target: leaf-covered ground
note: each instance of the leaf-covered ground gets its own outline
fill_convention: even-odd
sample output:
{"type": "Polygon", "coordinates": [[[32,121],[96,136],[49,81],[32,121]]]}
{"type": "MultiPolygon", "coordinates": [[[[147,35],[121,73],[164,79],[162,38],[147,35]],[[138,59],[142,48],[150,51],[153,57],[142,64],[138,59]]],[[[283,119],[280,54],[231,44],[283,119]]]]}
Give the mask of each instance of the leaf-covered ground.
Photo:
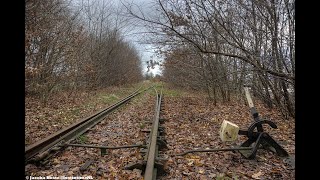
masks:
{"type": "Polygon", "coordinates": [[[80,92],[71,97],[69,93],[63,92],[49,99],[47,103],[43,103],[38,99],[33,97],[27,96],[25,99],[25,144],[28,145],[34,143],[67,126],[77,121],[82,118],[86,117],[116,102],[138,88],[138,86],[131,87],[111,87],[95,91],[87,92],[80,92]]]}
{"type": "MultiPolygon", "coordinates": [[[[295,171],[294,166],[271,152],[259,149],[255,160],[249,160],[242,158],[238,152],[224,152],[194,153],[183,156],[174,156],[191,149],[224,148],[238,145],[247,138],[240,136],[235,143],[221,143],[218,132],[223,119],[238,124],[244,130],[251,124],[252,120],[248,107],[243,100],[239,101],[235,100],[227,103],[219,103],[215,106],[202,95],[169,88],[164,86],[164,108],[160,115],[167,120],[163,123],[168,149],[160,152],[161,158],[167,159],[165,166],[166,174],[158,178],[161,179],[258,179],[295,179],[295,171]]],[[[139,148],[109,150],[107,155],[100,157],[100,150],[87,148],[70,147],[52,159],[45,167],[38,167],[31,165],[26,165],[26,174],[37,176],[77,176],[91,176],[95,179],[144,179],[141,170],[122,170],[126,165],[137,162],[143,158],[139,152],[139,148]],[[79,168],[88,160],[94,161],[86,171],[81,172],[79,168]]],[[[111,114],[94,128],[84,135],[77,139],[77,143],[112,146],[129,145],[145,142],[148,134],[140,131],[150,127],[148,121],[152,120],[154,113],[154,103],[155,99],[153,90],[141,95],[123,107],[111,114]]],[[[292,158],[295,154],[295,126],[293,119],[284,120],[279,112],[265,108],[258,100],[253,99],[260,116],[273,120],[277,125],[279,129],[264,128],[271,135],[287,150],[292,158]]],[[[56,114],[60,111],[39,112],[37,108],[33,109],[31,104],[27,114],[30,124],[26,128],[26,135],[31,143],[46,136],[48,131],[58,129],[70,123],[63,120],[63,115],[56,114]],[[40,114],[45,118],[35,118],[40,114]],[[59,125],[54,127],[51,121],[59,125]],[[52,119],[59,119],[60,124],[52,119]]],[[[110,97],[110,94],[116,94],[116,90],[102,93],[79,103],[83,105],[91,101],[97,102],[96,98],[103,96],[110,97]]],[[[85,107],[81,114],[89,111],[85,107]]],[[[103,102],[100,107],[105,107],[103,102]]]]}
{"type": "MultiPolygon", "coordinates": [[[[92,176],[96,179],[142,179],[141,170],[124,170],[124,167],[131,163],[135,163],[143,159],[143,158],[139,152],[139,148],[107,150],[108,155],[101,156],[99,149],[95,149],[78,147],[68,147],[66,150],[51,159],[47,165],[42,167],[38,167],[30,164],[26,166],[26,174],[34,176],[53,176],[57,177],[62,175],[67,176],[92,176]],[[86,171],[80,171],[80,167],[87,161],[92,160],[93,162],[86,171]]],[[[151,93],[144,93],[128,103],[124,106],[110,114],[100,123],[88,132],[78,138],[74,143],[80,143],[105,146],[118,146],[138,144],[143,144],[147,137],[147,133],[140,131],[142,130],[150,128],[150,122],[154,115],[155,96],[151,93]]]]}
{"type": "MultiPolygon", "coordinates": [[[[239,153],[227,152],[213,152],[188,154],[184,156],[172,156],[192,149],[221,148],[231,147],[231,145],[239,145],[247,139],[241,135],[235,143],[222,143],[218,134],[220,126],[223,120],[227,120],[237,124],[240,128],[244,130],[253,122],[248,107],[243,101],[239,102],[235,101],[227,103],[219,103],[215,106],[206,100],[205,97],[190,95],[189,96],[165,98],[165,103],[164,118],[167,119],[164,125],[166,128],[166,139],[168,143],[168,149],[166,152],[168,159],[166,166],[168,174],[160,179],[212,179],[227,178],[250,179],[295,179],[295,171],[293,166],[286,163],[286,160],[276,156],[271,152],[264,150],[258,150],[257,156],[255,160],[249,160],[242,158],[239,153]]],[[[256,100],[255,105],[261,117],[269,118],[277,124],[278,129],[271,129],[265,126],[266,131],[282,144],[282,145],[293,158],[295,154],[295,143],[294,120],[284,120],[276,110],[268,110],[256,100]]]]}

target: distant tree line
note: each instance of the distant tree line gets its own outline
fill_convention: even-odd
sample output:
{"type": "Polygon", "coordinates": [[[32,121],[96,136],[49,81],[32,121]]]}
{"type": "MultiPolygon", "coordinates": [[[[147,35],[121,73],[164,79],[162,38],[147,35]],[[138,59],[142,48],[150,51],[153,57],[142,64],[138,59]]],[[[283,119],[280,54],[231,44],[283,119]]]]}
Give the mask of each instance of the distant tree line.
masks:
{"type": "Polygon", "coordinates": [[[263,1],[257,0],[154,0],[154,8],[158,11],[153,16],[147,16],[140,11],[135,11],[132,4],[126,4],[128,12],[134,17],[143,21],[153,34],[151,42],[157,44],[161,47],[159,51],[165,58],[163,65],[164,69],[163,74],[165,81],[169,82],[178,86],[205,90],[215,103],[219,100],[230,101],[233,95],[243,96],[243,85],[251,86],[254,95],[262,100],[270,107],[276,106],[287,117],[295,117],[295,0],[267,0],[263,1]]]}
{"type": "Polygon", "coordinates": [[[81,89],[90,90],[115,85],[119,85],[138,82],[143,78],[141,70],[140,56],[135,47],[124,39],[121,30],[125,25],[126,21],[119,16],[111,1],[86,1],[50,0],[25,0],[25,89],[26,93],[36,95],[45,100],[53,94],[62,90],[66,90],[75,93],[81,89]]]}

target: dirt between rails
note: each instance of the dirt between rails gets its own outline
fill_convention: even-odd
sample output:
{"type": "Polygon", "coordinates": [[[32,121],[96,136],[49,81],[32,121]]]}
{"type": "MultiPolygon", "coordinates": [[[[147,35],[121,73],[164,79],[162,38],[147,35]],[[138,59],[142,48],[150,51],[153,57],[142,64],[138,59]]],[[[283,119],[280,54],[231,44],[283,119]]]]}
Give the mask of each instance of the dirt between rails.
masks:
{"type": "MultiPolygon", "coordinates": [[[[289,179],[295,179],[295,170],[294,166],[271,152],[259,149],[255,160],[249,160],[242,158],[240,154],[235,152],[194,153],[183,156],[174,156],[179,153],[196,148],[226,148],[232,145],[238,145],[247,139],[241,135],[234,143],[222,143],[218,134],[220,126],[223,120],[227,120],[237,124],[241,129],[245,129],[253,122],[248,107],[244,102],[233,101],[228,103],[219,103],[215,106],[204,97],[188,95],[189,96],[168,97],[164,96],[164,108],[160,115],[167,120],[161,126],[165,127],[165,133],[168,149],[160,152],[161,158],[167,159],[164,164],[167,173],[157,178],[162,180],[173,179],[289,179]]],[[[26,173],[35,176],[91,176],[95,179],[144,179],[141,171],[137,169],[132,170],[122,170],[125,166],[143,158],[139,152],[139,148],[108,150],[108,154],[102,157],[100,155],[100,150],[88,148],[70,147],[51,160],[47,166],[39,168],[33,165],[26,166],[26,173]],[[94,163],[84,172],[80,172],[79,168],[89,159],[93,159],[94,163]]],[[[148,134],[139,130],[151,128],[146,122],[153,118],[155,97],[149,93],[145,93],[122,108],[110,115],[101,123],[78,140],[79,143],[114,146],[135,144],[146,140],[148,134]]],[[[265,108],[259,101],[255,100],[254,104],[261,117],[265,117],[277,123],[278,129],[273,129],[266,127],[263,128],[282,145],[293,158],[295,154],[295,125],[293,119],[284,120],[279,112],[265,108]]]]}

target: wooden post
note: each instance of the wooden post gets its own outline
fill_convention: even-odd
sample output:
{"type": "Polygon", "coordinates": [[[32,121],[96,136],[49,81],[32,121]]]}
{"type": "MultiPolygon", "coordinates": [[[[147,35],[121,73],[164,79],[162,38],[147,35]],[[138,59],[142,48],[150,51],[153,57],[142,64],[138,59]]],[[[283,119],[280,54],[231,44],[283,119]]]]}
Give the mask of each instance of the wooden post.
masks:
{"type": "Polygon", "coordinates": [[[249,88],[248,87],[244,87],[245,93],[247,100],[248,103],[250,108],[253,108],[254,106],[252,99],[249,92],[249,88]]]}
{"type": "MultiPolygon", "coordinates": [[[[246,98],[250,108],[251,113],[253,117],[254,121],[259,121],[260,119],[259,120],[259,115],[255,108],[251,97],[249,92],[249,88],[248,87],[244,87],[246,98]]],[[[263,132],[263,128],[262,125],[258,125],[257,128],[258,132],[263,132]]]]}

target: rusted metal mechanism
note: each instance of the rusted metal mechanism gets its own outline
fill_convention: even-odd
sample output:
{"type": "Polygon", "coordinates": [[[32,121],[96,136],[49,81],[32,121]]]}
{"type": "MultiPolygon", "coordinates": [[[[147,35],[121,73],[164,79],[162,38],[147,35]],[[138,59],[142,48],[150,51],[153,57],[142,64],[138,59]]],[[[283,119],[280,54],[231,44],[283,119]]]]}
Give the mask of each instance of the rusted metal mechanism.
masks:
{"type": "MultiPolygon", "coordinates": [[[[38,165],[45,164],[49,158],[55,155],[68,146],[74,145],[75,144],[70,144],[72,140],[76,139],[78,137],[89,130],[104,119],[106,115],[115,110],[122,105],[128,102],[133,98],[145,91],[153,87],[153,86],[145,89],[141,91],[140,88],[118,102],[96,113],[73,124],[45,138],[35,143],[30,145],[25,148],[25,164],[32,163],[38,165]]],[[[100,148],[103,149],[108,149],[106,148],[100,148]]]]}
{"type": "Polygon", "coordinates": [[[244,88],[246,96],[254,122],[249,126],[248,130],[239,130],[238,134],[241,135],[246,135],[248,138],[245,142],[241,144],[241,147],[250,147],[253,143],[252,150],[239,150],[240,153],[245,157],[249,159],[254,159],[256,155],[257,151],[257,150],[261,145],[263,149],[268,149],[274,152],[279,156],[281,157],[285,157],[289,156],[289,155],[286,150],[281,147],[267,132],[264,132],[262,124],[266,124],[275,129],[277,128],[276,124],[270,120],[260,119],[259,115],[254,106],[249,92],[249,87],[244,88]],[[253,130],[257,129],[257,131],[253,130]]]}
{"type": "Polygon", "coordinates": [[[277,128],[276,124],[270,120],[260,119],[259,115],[254,106],[250,95],[248,87],[245,87],[245,93],[254,121],[249,127],[248,130],[239,130],[238,135],[247,135],[248,139],[238,147],[221,149],[217,148],[218,149],[200,149],[190,150],[180,154],[176,154],[177,156],[181,156],[185,155],[189,153],[200,152],[205,152],[228,151],[239,151],[245,158],[250,159],[254,159],[259,148],[267,149],[275,152],[278,156],[283,157],[288,157],[289,155],[286,150],[281,147],[268,133],[263,131],[263,124],[266,124],[275,129],[277,128]],[[257,131],[254,130],[257,129],[257,131]]]}
{"type": "Polygon", "coordinates": [[[136,163],[130,164],[125,167],[125,169],[129,170],[138,169],[142,170],[144,173],[144,179],[147,180],[155,180],[157,176],[157,175],[161,175],[165,173],[164,169],[164,165],[159,161],[161,160],[158,156],[159,150],[166,149],[167,147],[166,142],[163,136],[159,136],[164,134],[164,128],[160,126],[160,123],[164,121],[164,119],[160,119],[160,112],[162,107],[163,107],[161,103],[162,101],[162,91],[160,95],[157,92],[157,96],[155,108],[155,113],[154,120],[152,124],[152,129],[151,129],[149,138],[147,142],[147,149],[143,149],[139,152],[145,154],[144,158],[145,159],[136,163]]]}

